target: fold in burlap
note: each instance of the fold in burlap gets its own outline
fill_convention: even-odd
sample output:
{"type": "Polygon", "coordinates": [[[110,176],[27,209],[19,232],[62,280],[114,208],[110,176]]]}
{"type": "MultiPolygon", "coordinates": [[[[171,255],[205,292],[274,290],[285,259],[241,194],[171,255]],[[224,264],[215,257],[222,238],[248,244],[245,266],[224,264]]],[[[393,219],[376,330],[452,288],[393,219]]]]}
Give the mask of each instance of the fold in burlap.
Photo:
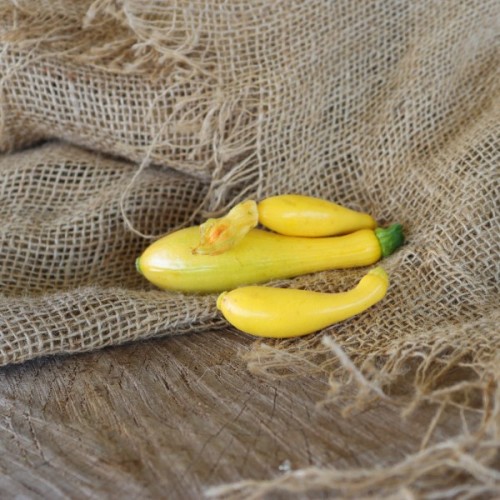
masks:
{"type": "MultiPolygon", "coordinates": [[[[342,476],[331,470],[311,470],[264,484],[243,484],[215,493],[246,492],[248,488],[303,490],[309,487],[328,487],[340,494],[447,491],[455,469],[480,493],[490,494],[498,479],[489,464],[498,439],[499,265],[500,62],[498,1],[456,2],[321,2],[149,2],[100,0],[95,2],[0,2],[0,149],[6,153],[49,139],[63,139],[93,152],[55,141],[0,158],[1,234],[0,356],[2,365],[58,352],[76,352],[154,335],[211,329],[223,324],[215,311],[214,296],[186,296],[153,290],[134,272],[133,260],[148,243],[139,233],[158,235],[248,197],[260,198],[277,193],[299,192],[323,197],[373,214],[381,224],[398,221],[405,226],[409,243],[384,263],[393,283],[385,300],[366,313],[304,340],[258,343],[249,357],[250,368],[276,377],[286,370],[324,371],[337,378],[350,373],[364,399],[381,390],[390,395],[402,375],[411,376],[415,405],[423,400],[484,412],[483,424],[476,434],[465,433],[449,446],[431,450],[396,468],[342,476]],[[459,381],[445,382],[452,371],[459,381]],[[441,483],[429,475],[438,470],[441,483]]],[[[365,270],[318,273],[281,284],[334,292],[352,286],[365,270]]]]}
{"type": "MultiPolygon", "coordinates": [[[[217,320],[211,297],[170,295],[150,287],[135,270],[134,260],[144,247],[143,239],[131,232],[123,222],[120,210],[121,195],[135,172],[135,166],[60,143],[51,143],[28,151],[5,156],[0,159],[0,215],[3,222],[1,236],[2,253],[0,309],[1,343],[1,363],[19,362],[41,355],[65,352],[77,352],[166,332],[173,334],[212,328],[221,321],[217,320]]],[[[127,217],[145,232],[164,231],[186,223],[203,199],[206,188],[200,181],[174,171],[145,171],[130,190],[125,201],[127,217]]]]}

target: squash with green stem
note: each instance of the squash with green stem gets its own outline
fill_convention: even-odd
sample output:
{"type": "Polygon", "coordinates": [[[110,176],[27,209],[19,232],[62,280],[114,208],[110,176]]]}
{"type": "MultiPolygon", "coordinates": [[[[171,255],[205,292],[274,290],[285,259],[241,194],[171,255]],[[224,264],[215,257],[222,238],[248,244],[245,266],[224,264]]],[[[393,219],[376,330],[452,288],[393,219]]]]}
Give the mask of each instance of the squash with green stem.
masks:
{"type": "Polygon", "coordinates": [[[403,231],[400,224],[395,224],[387,228],[363,229],[346,235],[323,238],[313,238],[285,236],[253,228],[237,245],[218,255],[198,255],[192,252],[199,245],[199,227],[195,226],[177,231],[158,240],[149,246],[136,262],[137,269],[151,282],[160,288],[185,292],[218,292],[232,289],[243,285],[254,284],[332,269],[360,267],[370,265],[391,254],[403,243],[403,231]]]}

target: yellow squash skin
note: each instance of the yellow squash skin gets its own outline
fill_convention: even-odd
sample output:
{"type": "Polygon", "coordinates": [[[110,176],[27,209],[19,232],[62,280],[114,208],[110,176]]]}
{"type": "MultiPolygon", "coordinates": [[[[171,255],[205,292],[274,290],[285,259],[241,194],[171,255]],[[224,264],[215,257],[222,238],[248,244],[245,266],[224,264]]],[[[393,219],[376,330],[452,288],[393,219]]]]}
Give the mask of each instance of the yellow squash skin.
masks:
{"type": "Polygon", "coordinates": [[[388,276],[382,268],[378,267],[363,277],[355,288],[344,293],[331,294],[293,289],[284,289],[261,286],[249,286],[222,293],[217,299],[217,306],[227,321],[240,330],[259,337],[286,338],[302,336],[315,332],[333,324],[359,314],[379,301],[385,296],[389,283],[388,276]]]}
{"type": "Polygon", "coordinates": [[[348,235],[326,238],[309,238],[285,236],[257,229],[251,230],[238,245],[218,255],[194,255],[193,251],[199,243],[199,226],[193,226],[170,234],[158,240],[148,247],[136,262],[137,269],[151,282],[160,288],[185,292],[214,292],[228,290],[244,285],[257,283],[330,269],[359,267],[373,264],[381,258],[382,253],[381,246],[373,230],[360,230],[348,235]]]}
{"type": "Polygon", "coordinates": [[[344,234],[363,229],[375,229],[376,221],[368,214],[355,211],[322,199],[300,195],[280,195],[265,199],[258,204],[258,210],[259,222],[264,226],[278,233],[291,236],[320,237],[344,234]]]}

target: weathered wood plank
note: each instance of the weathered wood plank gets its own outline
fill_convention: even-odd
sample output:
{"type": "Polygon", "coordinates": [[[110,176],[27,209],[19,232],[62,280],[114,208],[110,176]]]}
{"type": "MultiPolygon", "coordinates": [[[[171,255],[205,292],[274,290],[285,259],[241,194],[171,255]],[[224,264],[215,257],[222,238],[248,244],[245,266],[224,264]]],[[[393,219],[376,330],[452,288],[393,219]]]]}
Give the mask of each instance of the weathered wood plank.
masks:
{"type": "MultiPolygon", "coordinates": [[[[316,406],[327,390],[326,381],[309,377],[271,382],[251,375],[236,351],[249,348],[251,341],[247,336],[215,333],[154,340],[72,357],[49,358],[2,369],[0,373],[0,490],[2,498],[18,495],[34,498],[71,498],[107,497],[152,498],[166,495],[170,498],[199,498],[206,486],[250,478],[269,478],[282,473],[283,467],[299,468],[311,465],[344,467],[366,466],[394,461],[417,449],[431,417],[430,411],[424,409],[407,421],[402,421],[395,406],[384,402],[348,418],[343,418],[338,407],[331,405],[321,408],[316,406]]],[[[451,434],[459,427],[458,419],[450,417],[438,430],[436,438],[451,434]]]]}

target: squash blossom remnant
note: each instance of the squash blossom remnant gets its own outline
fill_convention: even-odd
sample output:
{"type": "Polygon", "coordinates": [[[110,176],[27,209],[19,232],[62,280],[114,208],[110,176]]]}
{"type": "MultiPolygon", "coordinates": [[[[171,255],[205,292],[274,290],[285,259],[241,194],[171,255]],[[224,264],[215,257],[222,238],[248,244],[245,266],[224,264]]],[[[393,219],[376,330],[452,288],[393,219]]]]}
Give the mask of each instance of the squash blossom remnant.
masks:
{"type": "Polygon", "coordinates": [[[210,218],[200,226],[200,244],[193,249],[193,254],[200,255],[217,255],[223,253],[237,245],[247,234],[250,230],[256,227],[258,223],[258,211],[256,202],[252,200],[248,200],[238,204],[224,216],[220,218],[210,218]]]}

